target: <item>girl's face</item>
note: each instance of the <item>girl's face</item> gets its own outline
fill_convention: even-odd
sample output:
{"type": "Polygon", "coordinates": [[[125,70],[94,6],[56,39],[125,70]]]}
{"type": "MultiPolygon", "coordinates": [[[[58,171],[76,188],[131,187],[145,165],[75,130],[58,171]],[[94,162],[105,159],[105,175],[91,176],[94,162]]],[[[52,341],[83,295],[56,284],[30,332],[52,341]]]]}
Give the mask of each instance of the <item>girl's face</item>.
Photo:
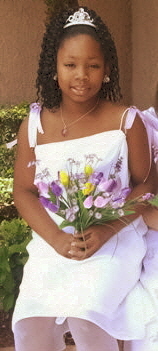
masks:
{"type": "Polygon", "coordinates": [[[62,97],[70,99],[77,102],[83,102],[88,100],[96,96],[100,89],[102,84],[103,78],[106,72],[106,69],[103,54],[100,45],[94,38],[89,35],[85,34],[79,34],[79,35],[64,40],[61,45],[58,51],[57,58],[57,65],[58,83],[62,92],[62,97]]]}

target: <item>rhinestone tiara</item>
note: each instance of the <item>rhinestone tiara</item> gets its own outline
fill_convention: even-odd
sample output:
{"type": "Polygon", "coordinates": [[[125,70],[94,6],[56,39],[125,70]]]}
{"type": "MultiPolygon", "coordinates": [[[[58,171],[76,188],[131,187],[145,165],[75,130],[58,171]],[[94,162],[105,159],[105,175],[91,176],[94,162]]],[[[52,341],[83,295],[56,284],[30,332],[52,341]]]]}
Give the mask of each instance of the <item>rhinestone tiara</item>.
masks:
{"type": "Polygon", "coordinates": [[[66,22],[66,23],[63,28],[66,28],[70,26],[77,25],[88,25],[96,28],[96,27],[93,23],[93,19],[91,19],[88,13],[83,10],[85,9],[81,8],[80,7],[79,11],[75,12],[74,14],[69,16],[66,22]]]}

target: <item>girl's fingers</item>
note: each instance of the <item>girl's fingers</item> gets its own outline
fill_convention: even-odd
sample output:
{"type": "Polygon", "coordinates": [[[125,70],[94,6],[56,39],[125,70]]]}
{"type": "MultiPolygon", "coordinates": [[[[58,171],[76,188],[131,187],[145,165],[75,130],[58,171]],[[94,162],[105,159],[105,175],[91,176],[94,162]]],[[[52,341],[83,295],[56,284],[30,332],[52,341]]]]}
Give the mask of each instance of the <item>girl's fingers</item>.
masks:
{"type": "Polygon", "coordinates": [[[77,248],[80,249],[85,249],[83,248],[87,247],[87,245],[85,241],[75,241],[71,242],[71,249],[77,248]]]}
{"type": "Polygon", "coordinates": [[[69,252],[69,253],[71,257],[71,259],[78,260],[84,260],[82,259],[86,258],[86,252],[84,249],[83,251],[79,250],[75,251],[75,249],[72,250],[72,248],[69,252]]]}
{"type": "Polygon", "coordinates": [[[91,232],[84,232],[83,234],[79,233],[80,234],[74,234],[74,238],[81,241],[88,240],[90,238],[91,234],[91,232]]]}

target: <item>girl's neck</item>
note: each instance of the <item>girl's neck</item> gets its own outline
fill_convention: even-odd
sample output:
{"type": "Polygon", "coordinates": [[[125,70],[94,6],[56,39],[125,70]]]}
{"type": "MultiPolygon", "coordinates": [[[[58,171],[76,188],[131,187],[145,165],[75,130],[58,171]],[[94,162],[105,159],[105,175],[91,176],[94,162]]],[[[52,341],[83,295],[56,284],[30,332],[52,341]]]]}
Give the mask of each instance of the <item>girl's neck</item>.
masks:
{"type": "Polygon", "coordinates": [[[84,102],[75,102],[71,100],[63,99],[61,103],[62,111],[64,117],[68,120],[72,120],[86,113],[94,107],[94,111],[95,111],[98,106],[100,102],[98,98],[98,96],[94,97],[94,98],[84,102]],[[96,108],[95,107],[96,105],[96,108]]]}

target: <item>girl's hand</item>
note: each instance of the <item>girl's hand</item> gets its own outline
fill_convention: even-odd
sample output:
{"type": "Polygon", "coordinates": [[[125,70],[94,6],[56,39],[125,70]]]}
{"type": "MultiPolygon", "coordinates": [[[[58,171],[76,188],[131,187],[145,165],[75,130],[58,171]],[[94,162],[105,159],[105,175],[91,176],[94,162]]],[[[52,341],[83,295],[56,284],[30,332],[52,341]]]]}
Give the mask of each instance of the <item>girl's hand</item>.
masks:
{"type": "Polygon", "coordinates": [[[72,258],[70,253],[69,253],[71,246],[71,244],[73,240],[74,239],[72,234],[68,234],[61,230],[57,233],[56,239],[54,244],[52,245],[55,250],[61,255],[67,258],[72,258]]]}
{"type": "Polygon", "coordinates": [[[111,237],[111,236],[115,234],[115,230],[111,226],[109,227],[105,225],[93,225],[83,232],[85,233],[74,234],[73,239],[71,243],[71,249],[68,254],[70,254],[72,259],[78,260],[82,260],[91,256],[98,250],[101,248],[104,243],[108,241],[111,237]]]}

